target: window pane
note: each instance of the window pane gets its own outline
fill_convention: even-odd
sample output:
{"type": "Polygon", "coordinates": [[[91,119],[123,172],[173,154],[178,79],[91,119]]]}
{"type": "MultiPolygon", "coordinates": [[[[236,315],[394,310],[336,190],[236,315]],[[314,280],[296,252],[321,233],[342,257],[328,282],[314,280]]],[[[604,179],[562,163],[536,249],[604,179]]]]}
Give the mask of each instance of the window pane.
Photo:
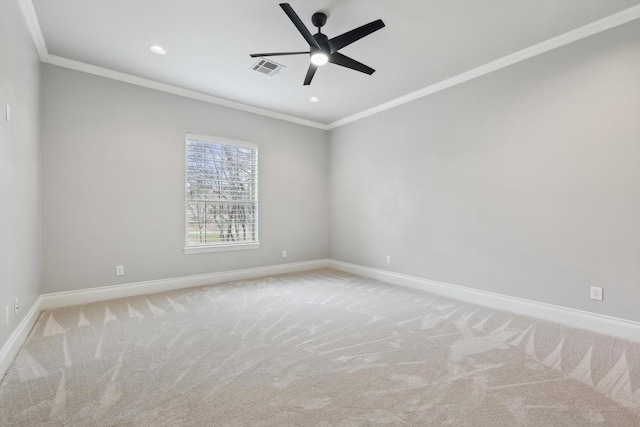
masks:
{"type": "Polygon", "coordinates": [[[187,139],[186,161],[187,171],[187,225],[186,236],[187,246],[218,245],[257,242],[257,150],[253,148],[213,143],[187,139]]]}

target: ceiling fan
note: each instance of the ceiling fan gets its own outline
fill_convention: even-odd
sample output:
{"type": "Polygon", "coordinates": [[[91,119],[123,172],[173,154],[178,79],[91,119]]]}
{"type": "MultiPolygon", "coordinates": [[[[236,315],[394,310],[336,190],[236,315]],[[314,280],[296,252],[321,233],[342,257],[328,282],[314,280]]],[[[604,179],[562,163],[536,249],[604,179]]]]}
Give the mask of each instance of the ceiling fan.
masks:
{"type": "Polygon", "coordinates": [[[384,27],[383,21],[379,19],[330,39],[326,35],[321,33],[321,27],[325,25],[328,16],[321,12],[314,13],[312,17],[312,24],[319,29],[316,34],[312,35],[291,6],[287,3],[281,3],[280,6],[284,11],[310,46],[309,51],[295,52],[260,53],[250,54],[251,57],[260,57],[289,55],[310,54],[311,63],[309,67],[303,85],[309,85],[318,67],[328,62],[371,75],[376,70],[338,52],[338,50],[384,27]]]}

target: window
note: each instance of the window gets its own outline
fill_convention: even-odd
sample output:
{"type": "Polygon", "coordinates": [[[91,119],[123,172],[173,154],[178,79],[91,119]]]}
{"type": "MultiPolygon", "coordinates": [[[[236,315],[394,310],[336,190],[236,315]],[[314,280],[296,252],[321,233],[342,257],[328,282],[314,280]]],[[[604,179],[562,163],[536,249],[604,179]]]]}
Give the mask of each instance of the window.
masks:
{"type": "Polygon", "coordinates": [[[186,139],[186,242],[185,253],[197,253],[214,251],[258,248],[258,223],[257,174],[258,150],[256,145],[246,142],[206,136],[187,134],[186,139]]]}

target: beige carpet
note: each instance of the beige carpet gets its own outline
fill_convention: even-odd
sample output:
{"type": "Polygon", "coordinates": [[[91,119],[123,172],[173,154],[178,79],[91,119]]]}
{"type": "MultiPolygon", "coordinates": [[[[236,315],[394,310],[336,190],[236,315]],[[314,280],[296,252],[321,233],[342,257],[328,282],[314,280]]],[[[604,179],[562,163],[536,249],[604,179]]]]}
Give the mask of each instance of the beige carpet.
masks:
{"type": "Polygon", "coordinates": [[[330,270],[315,271],[123,299],[44,312],[0,385],[1,426],[208,426],[286,426],[416,425],[493,426],[640,426],[640,345],[447,299],[330,270]]]}

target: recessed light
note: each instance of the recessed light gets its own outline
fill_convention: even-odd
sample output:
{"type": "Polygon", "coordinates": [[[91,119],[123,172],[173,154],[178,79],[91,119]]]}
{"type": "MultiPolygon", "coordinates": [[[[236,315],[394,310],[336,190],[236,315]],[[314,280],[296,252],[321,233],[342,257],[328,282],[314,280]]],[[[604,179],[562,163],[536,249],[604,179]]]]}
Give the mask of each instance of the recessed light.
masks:
{"type": "Polygon", "coordinates": [[[318,98],[314,96],[314,97],[309,98],[309,101],[313,103],[318,103],[320,101],[319,98],[318,98]]]}
{"type": "Polygon", "coordinates": [[[161,46],[157,45],[153,45],[149,48],[151,52],[152,52],[159,55],[163,55],[167,53],[167,51],[161,46]]]}

